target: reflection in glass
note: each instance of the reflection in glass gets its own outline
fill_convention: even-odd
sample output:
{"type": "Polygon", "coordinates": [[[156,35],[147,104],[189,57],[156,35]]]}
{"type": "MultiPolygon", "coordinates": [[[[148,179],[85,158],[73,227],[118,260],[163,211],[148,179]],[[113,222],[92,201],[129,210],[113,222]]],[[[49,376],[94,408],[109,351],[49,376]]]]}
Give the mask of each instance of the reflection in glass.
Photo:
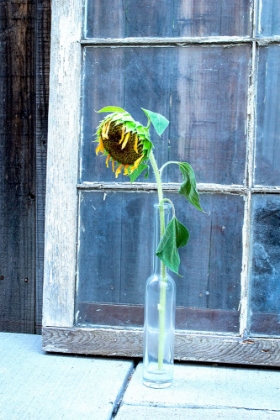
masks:
{"type": "Polygon", "coordinates": [[[267,47],[261,47],[259,51],[258,85],[257,106],[257,119],[256,146],[257,146],[256,155],[255,184],[268,185],[280,185],[280,118],[279,120],[280,108],[279,94],[277,88],[280,84],[280,49],[278,45],[271,45],[267,47]]]}
{"type": "Polygon", "coordinates": [[[280,197],[268,194],[255,196],[253,200],[253,231],[251,239],[252,247],[251,278],[251,334],[280,335],[280,232],[280,197]]]}
{"type": "MultiPolygon", "coordinates": [[[[157,200],[156,195],[151,193],[125,193],[82,192],[80,196],[80,222],[77,279],[76,318],[77,325],[89,325],[93,324],[104,325],[143,326],[143,305],[146,280],[152,271],[153,205],[157,200]]],[[[181,278],[175,275],[177,294],[177,307],[176,323],[177,328],[192,330],[238,332],[238,309],[240,294],[240,279],[242,246],[243,198],[238,196],[202,195],[202,205],[206,213],[197,212],[180,196],[176,195],[172,197],[178,219],[188,227],[191,235],[189,243],[181,252],[181,278]]]]}
{"type": "MultiPolygon", "coordinates": [[[[102,157],[96,157],[93,135],[102,116],[94,111],[108,105],[115,105],[123,107],[142,123],[147,124],[141,107],[160,113],[170,120],[169,130],[166,130],[161,138],[156,135],[152,137],[156,147],[157,161],[160,166],[168,160],[189,161],[193,166],[199,182],[212,182],[226,184],[243,184],[244,179],[246,154],[246,129],[248,76],[250,57],[250,45],[240,45],[235,47],[214,46],[207,48],[200,46],[184,47],[116,48],[85,48],[84,69],[82,148],[82,161],[80,175],[82,181],[112,181],[112,174],[106,168],[102,157]]],[[[177,173],[168,168],[164,173],[165,181],[179,181],[177,173]]]]}
{"type": "Polygon", "coordinates": [[[251,24],[250,17],[250,1],[246,0],[137,0],[88,0],[87,5],[85,32],[85,36],[89,38],[94,37],[114,38],[117,37],[146,37],[213,36],[223,35],[234,36],[250,35],[251,24]]]}

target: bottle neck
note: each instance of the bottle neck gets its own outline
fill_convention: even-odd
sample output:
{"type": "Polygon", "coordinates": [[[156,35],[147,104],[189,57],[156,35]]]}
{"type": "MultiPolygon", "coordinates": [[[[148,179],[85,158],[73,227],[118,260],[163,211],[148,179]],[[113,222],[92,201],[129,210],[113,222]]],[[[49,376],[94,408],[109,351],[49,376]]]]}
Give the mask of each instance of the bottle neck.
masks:
{"type": "Polygon", "coordinates": [[[166,226],[171,218],[172,206],[168,203],[164,203],[160,206],[159,204],[154,204],[154,227],[153,250],[153,270],[154,274],[158,274],[159,275],[161,273],[162,263],[160,259],[156,256],[156,252],[161,239],[161,219],[164,224],[164,229],[166,226]],[[159,213],[162,212],[162,214],[159,213]]]}

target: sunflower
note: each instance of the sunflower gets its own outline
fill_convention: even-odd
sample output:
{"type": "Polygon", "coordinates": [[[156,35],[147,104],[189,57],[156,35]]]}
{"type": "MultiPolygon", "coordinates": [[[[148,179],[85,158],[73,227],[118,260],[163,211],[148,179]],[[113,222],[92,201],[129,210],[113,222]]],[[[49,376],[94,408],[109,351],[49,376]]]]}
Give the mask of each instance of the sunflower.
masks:
{"type": "Polygon", "coordinates": [[[96,135],[98,144],[96,150],[96,154],[101,152],[106,158],[106,165],[108,168],[110,160],[112,164],[112,169],[116,177],[123,171],[123,175],[130,175],[147,161],[152,145],[149,133],[149,128],[142,125],[138,122],[134,120],[130,114],[121,108],[111,107],[107,107],[98,112],[107,112],[104,110],[115,109],[119,111],[111,113],[103,119],[97,129],[96,135]]]}

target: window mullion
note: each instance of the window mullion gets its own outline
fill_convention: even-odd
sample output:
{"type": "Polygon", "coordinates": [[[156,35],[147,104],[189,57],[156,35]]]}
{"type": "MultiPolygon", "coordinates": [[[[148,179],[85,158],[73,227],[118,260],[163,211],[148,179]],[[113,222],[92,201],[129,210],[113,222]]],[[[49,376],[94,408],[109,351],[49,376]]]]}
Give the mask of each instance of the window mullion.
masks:
{"type": "Polygon", "coordinates": [[[249,329],[249,299],[250,277],[250,267],[251,245],[250,237],[251,233],[251,224],[252,190],[254,179],[254,167],[255,145],[255,118],[256,84],[257,61],[256,56],[256,41],[252,41],[252,60],[248,91],[248,102],[247,115],[248,121],[247,128],[248,132],[247,139],[247,148],[246,171],[245,182],[248,189],[248,193],[246,199],[244,214],[243,237],[243,255],[241,279],[241,289],[240,312],[240,334],[243,338],[247,336],[249,329]]]}
{"type": "Polygon", "coordinates": [[[246,43],[250,42],[252,38],[248,36],[204,36],[200,37],[156,37],[138,37],[116,38],[89,38],[80,40],[83,46],[109,46],[113,45],[118,46],[133,46],[137,45],[154,46],[162,46],[173,45],[182,46],[192,44],[233,44],[246,43]]]}
{"type": "MultiPolygon", "coordinates": [[[[132,183],[128,182],[85,182],[77,185],[77,190],[86,190],[90,191],[94,190],[98,191],[103,190],[124,190],[137,191],[142,190],[152,191],[157,189],[157,184],[155,183],[136,182],[132,183]]],[[[246,195],[248,191],[247,187],[240,185],[227,185],[211,183],[198,183],[197,188],[200,193],[212,193],[227,194],[246,195]]],[[[163,183],[163,190],[171,192],[177,192],[181,184],[169,182],[170,183],[163,183]]]]}

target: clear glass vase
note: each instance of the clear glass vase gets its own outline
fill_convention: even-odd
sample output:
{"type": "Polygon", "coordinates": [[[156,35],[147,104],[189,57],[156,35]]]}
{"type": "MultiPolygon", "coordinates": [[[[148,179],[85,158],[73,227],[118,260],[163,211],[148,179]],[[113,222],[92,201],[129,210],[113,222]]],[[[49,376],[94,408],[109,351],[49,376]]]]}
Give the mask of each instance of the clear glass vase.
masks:
{"type": "MultiPolygon", "coordinates": [[[[144,330],[143,369],[143,381],[144,385],[154,388],[164,388],[173,384],[174,349],[176,294],[176,286],[174,281],[171,276],[167,273],[167,269],[155,255],[153,273],[148,279],[146,284],[145,303],[144,330]]],[[[158,204],[154,205],[155,216],[154,243],[154,256],[160,239],[160,231],[161,227],[160,218],[166,225],[170,219],[172,207],[169,203],[164,203],[162,211],[158,204]],[[160,211],[164,212],[160,216],[160,211]]]]}

